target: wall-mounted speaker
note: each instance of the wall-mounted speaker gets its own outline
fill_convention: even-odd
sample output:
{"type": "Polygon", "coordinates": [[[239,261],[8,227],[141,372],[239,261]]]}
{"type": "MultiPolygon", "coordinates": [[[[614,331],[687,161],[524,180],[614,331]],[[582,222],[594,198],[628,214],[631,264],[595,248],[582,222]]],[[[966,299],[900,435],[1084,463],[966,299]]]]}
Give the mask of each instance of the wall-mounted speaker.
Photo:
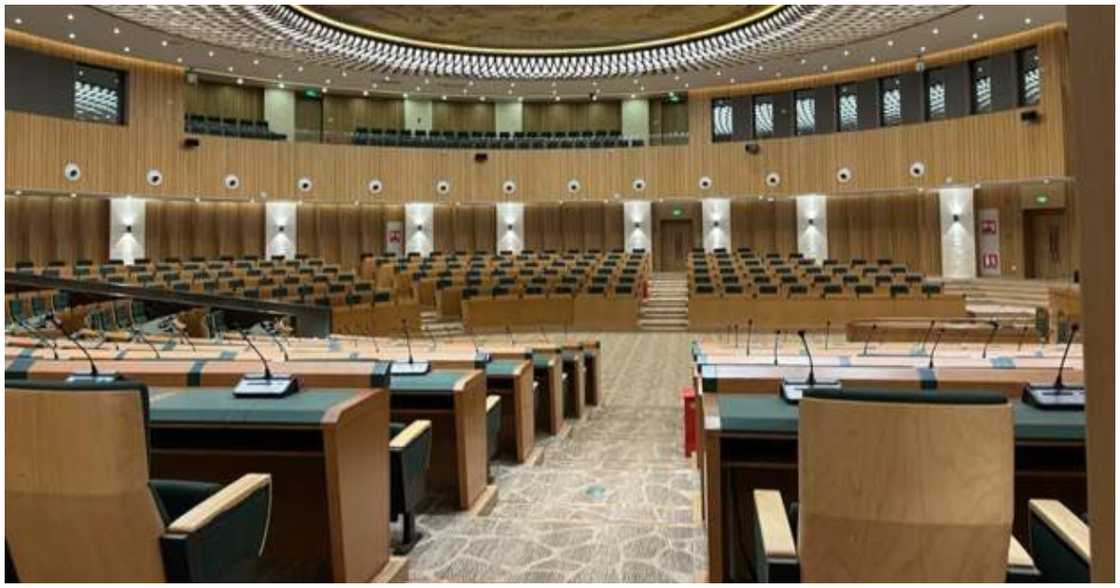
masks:
{"type": "Polygon", "coordinates": [[[1036,123],[1040,122],[1040,115],[1037,110],[1032,109],[1020,112],[1020,120],[1025,123],[1036,123]]]}
{"type": "Polygon", "coordinates": [[[189,137],[183,140],[183,147],[187,149],[191,149],[196,148],[200,146],[200,142],[198,138],[193,137],[189,137]]]}
{"type": "Polygon", "coordinates": [[[482,163],[488,160],[488,153],[479,152],[474,154],[474,159],[476,163],[482,163]]]}
{"type": "Polygon", "coordinates": [[[747,142],[744,146],[746,153],[753,155],[757,155],[760,150],[760,146],[755,142],[747,142]]]}

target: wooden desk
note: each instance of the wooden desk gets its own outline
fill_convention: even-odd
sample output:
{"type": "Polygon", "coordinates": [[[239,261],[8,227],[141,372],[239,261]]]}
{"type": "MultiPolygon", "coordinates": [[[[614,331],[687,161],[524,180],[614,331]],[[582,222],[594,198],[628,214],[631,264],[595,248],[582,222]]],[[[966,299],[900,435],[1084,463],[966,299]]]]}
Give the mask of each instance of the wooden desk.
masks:
{"type": "Polygon", "coordinates": [[[591,406],[598,406],[602,403],[603,393],[601,342],[597,340],[589,340],[582,343],[586,366],[586,403],[591,406]]]}
{"type": "MultiPolygon", "coordinates": [[[[750,524],[753,507],[751,496],[754,489],[779,489],[786,501],[794,501],[798,495],[797,406],[784,403],[777,395],[721,395],[704,396],[704,437],[705,455],[702,461],[704,504],[708,536],[708,580],[714,582],[751,581],[755,538],[750,524]]],[[[1085,512],[1087,502],[1085,439],[1085,416],[1083,412],[1040,411],[1012,399],[1015,415],[1015,503],[1014,536],[1026,545],[1027,500],[1040,497],[1059,499],[1075,512],[1085,512]]]]}
{"type": "Polygon", "coordinates": [[[152,388],[150,411],[152,477],[229,483],[248,471],[264,471],[272,475],[272,502],[269,533],[263,557],[270,581],[300,580],[366,582],[378,575],[389,562],[389,472],[388,451],[389,395],[385,390],[361,389],[338,390],[309,389],[286,398],[266,400],[235,399],[229,388],[152,388]]]}
{"type": "Polygon", "coordinates": [[[1040,339],[1032,321],[1028,324],[1021,321],[1000,324],[993,338],[991,322],[985,320],[965,319],[938,319],[931,333],[930,328],[931,319],[916,319],[912,320],[869,320],[849,321],[846,325],[846,341],[862,343],[871,338],[873,344],[879,342],[916,342],[927,341],[930,345],[936,337],[937,331],[943,331],[941,344],[973,343],[982,344],[991,339],[993,344],[1039,343],[1040,339]]]}
{"type": "Polygon", "coordinates": [[[586,366],[583,346],[579,343],[563,345],[561,354],[563,369],[566,378],[564,394],[564,416],[578,420],[583,418],[586,393],[586,366]]]}
{"type": "Polygon", "coordinates": [[[559,348],[547,349],[542,348],[533,350],[533,360],[534,378],[541,390],[541,394],[545,401],[537,407],[536,415],[537,427],[542,428],[551,435],[560,435],[564,430],[564,385],[563,362],[559,348]]]}
{"type": "Polygon", "coordinates": [[[501,396],[502,424],[499,439],[500,450],[513,455],[517,463],[524,463],[534,448],[535,438],[535,406],[533,368],[529,360],[499,360],[492,361],[485,366],[488,392],[501,396]]]}
{"type": "Polygon", "coordinates": [[[431,420],[433,440],[429,473],[430,488],[435,492],[450,491],[456,496],[458,507],[463,510],[471,509],[486,494],[492,494],[497,490],[487,486],[489,457],[487,449],[486,390],[486,374],[479,370],[430,371],[427,375],[389,377],[391,416],[394,422],[408,423],[420,419],[431,420]]]}
{"type": "Polygon", "coordinates": [[[829,320],[836,325],[856,320],[900,317],[967,318],[964,297],[953,295],[891,297],[875,295],[858,297],[840,296],[827,298],[809,297],[759,296],[761,297],[702,295],[692,294],[689,301],[689,328],[693,330],[702,329],[720,329],[735,324],[745,325],[752,319],[755,329],[823,328],[829,320]]]}

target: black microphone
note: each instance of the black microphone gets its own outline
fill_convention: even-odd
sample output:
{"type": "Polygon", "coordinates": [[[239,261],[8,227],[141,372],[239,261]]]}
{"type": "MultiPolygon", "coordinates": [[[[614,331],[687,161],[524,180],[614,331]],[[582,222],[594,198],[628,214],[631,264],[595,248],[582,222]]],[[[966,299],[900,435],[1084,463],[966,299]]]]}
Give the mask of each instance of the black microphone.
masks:
{"type": "Polygon", "coordinates": [[[542,341],[546,342],[544,343],[549,343],[549,340],[542,323],[542,325],[539,325],[539,331],[542,337],[542,341]]]}
{"type": "Polygon", "coordinates": [[[920,348],[923,353],[925,350],[926,344],[928,341],[930,334],[932,334],[934,328],[936,324],[936,321],[930,321],[929,326],[924,334],[920,344],[920,348]]]}
{"type": "Polygon", "coordinates": [[[161,328],[166,330],[169,329],[178,335],[191,347],[192,351],[196,351],[195,345],[188,335],[179,327],[174,316],[171,316],[161,323],[161,328]]]}
{"type": "Polygon", "coordinates": [[[139,328],[133,326],[132,333],[134,338],[138,338],[150,347],[154,354],[156,359],[160,359],[161,358],[160,354],[158,350],[154,345],[145,335],[139,328]]]}
{"type": "Polygon", "coordinates": [[[285,346],[282,344],[272,326],[267,323],[262,323],[262,329],[278,347],[282,352],[285,362],[289,362],[289,356],[285,346]]]}
{"type": "Polygon", "coordinates": [[[66,331],[63,326],[62,321],[52,314],[51,319],[59,329],[83,354],[91,366],[89,373],[75,373],[71,374],[66,378],[66,382],[71,383],[83,382],[96,383],[113,382],[120,379],[119,375],[112,373],[100,373],[97,369],[96,364],[86,348],[82,346],[75,335],[66,331]]]}
{"type": "Polygon", "coordinates": [[[941,339],[946,329],[942,328],[938,330],[937,335],[932,348],[929,355],[929,359],[928,368],[933,370],[934,366],[934,354],[941,339]]]}
{"type": "Polygon", "coordinates": [[[22,327],[42,344],[52,351],[54,359],[58,361],[59,357],[57,350],[57,343],[52,343],[39,328],[33,326],[22,318],[17,316],[12,316],[17,322],[22,327]]]}
{"type": "Polygon", "coordinates": [[[753,318],[748,319],[748,328],[746,350],[746,355],[749,356],[751,352],[751,348],[753,329],[753,318]]]}
{"type": "Polygon", "coordinates": [[[510,327],[507,323],[505,326],[505,330],[510,339],[510,341],[511,345],[515,345],[515,341],[514,336],[510,327]]]}
{"type": "Polygon", "coordinates": [[[873,323],[870,331],[867,338],[861,355],[865,356],[868,355],[868,349],[871,342],[873,338],[877,328],[877,324],[873,323]]]}
{"type": "Polygon", "coordinates": [[[408,353],[408,363],[410,364],[414,363],[414,359],[410,342],[410,336],[407,321],[406,319],[402,319],[402,328],[404,336],[406,341],[406,345],[408,353]]]}
{"type": "Polygon", "coordinates": [[[736,349],[738,348],[739,330],[739,326],[736,322],[736,324],[734,324],[734,348],[736,349]]]}
{"type": "Polygon", "coordinates": [[[390,373],[393,375],[422,375],[428,373],[430,366],[429,362],[416,362],[413,355],[407,319],[402,319],[402,328],[404,335],[408,352],[408,361],[406,365],[399,362],[393,362],[390,367],[390,373]]]}
{"type": "Polygon", "coordinates": [[[299,384],[297,380],[287,375],[273,374],[266,358],[255,345],[245,329],[238,331],[243,339],[259,358],[264,368],[264,375],[248,374],[243,376],[233,391],[233,395],[238,398],[277,398],[286,396],[299,391],[299,384]]]}
{"type": "Polygon", "coordinates": [[[773,365],[776,366],[779,364],[778,359],[778,353],[779,339],[782,334],[782,330],[778,329],[775,334],[774,343],[774,347],[773,351],[774,355],[773,360],[773,365]]]}
{"type": "Polygon", "coordinates": [[[1054,383],[1048,386],[1044,385],[1027,384],[1023,398],[1026,403],[1045,410],[1084,410],[1085,404],[1085,386],[1067,386],[1063,381],[1063,370],[1071,347],[1079,330],[1079,325],[1072,324],[1070,333],[1058,370],[1054,383]]]}
{"type": "Polygon", "coordinates": [[[808,385],[811,386],[816,383],[815,377],[813,360],[811,354],[809,346],[806,340],[805,330],[798,330],[798,335],[806,353],[810,368],[807,380],[808,385]]]}
{"type": "Polygon", "coordinates": [[[1017,353],[1021,351],[1023,345],[1028,332],[1029,332],[1030,326],[1028,325],[1024,325],[1021,332],[1018,342],[1017,347],[1017,353]]]}
{"type": "Polygon", "coordinates": [[[993,327],[985,344],[982,351],[982,359],[986,359],[988,348],[993,341],[999,328],[999,322],[995,320],[991,320],[990,323],[992,327],[993,327]]]}
{"type": "Polygon", "coordinates": [[[829,346],[830,330],[831,323],[830,319],[826,319],[826,326],[824,346],[827,351],[829,346]]]}
{"type": "Polygon", "coordinates": [[[471,340],[475,350],[476,354],[480,351],[480,347],[472,329],[468,327],[465,330],[471,340]]]}
{"type": "Polygon", "coordinates": [[[783,377],[780,387],[780,395],[785,402],[795,404],[801,400],[805,392],[821,390],[838,391],[842,389],[839,381],[818,381],[815,376],[815,368],[810,347],[807,341],[805,330],[799,330],[797,333],[809,362],[809,371],[807,379],[803,381],[796,381],[783,377]]]}

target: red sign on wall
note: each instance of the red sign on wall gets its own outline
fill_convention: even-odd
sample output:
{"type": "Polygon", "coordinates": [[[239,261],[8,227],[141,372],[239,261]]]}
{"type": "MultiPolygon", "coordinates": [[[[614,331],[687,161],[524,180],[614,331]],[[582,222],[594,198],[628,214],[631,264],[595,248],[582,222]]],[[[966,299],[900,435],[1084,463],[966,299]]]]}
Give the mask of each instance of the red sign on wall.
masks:
{"type": "Polygon", "coordinates": [[[993,219],[982,219],[981,222],[981,234],[987,234],[994,235],[998,234],[998,227],[997,220],[993,219]]]}
{"type": "Polygon", "coordinates": [[[1000,267],[999,253],[986,253],[982,255],[982,267],[986,269],[995,269],[1000,267]]]}

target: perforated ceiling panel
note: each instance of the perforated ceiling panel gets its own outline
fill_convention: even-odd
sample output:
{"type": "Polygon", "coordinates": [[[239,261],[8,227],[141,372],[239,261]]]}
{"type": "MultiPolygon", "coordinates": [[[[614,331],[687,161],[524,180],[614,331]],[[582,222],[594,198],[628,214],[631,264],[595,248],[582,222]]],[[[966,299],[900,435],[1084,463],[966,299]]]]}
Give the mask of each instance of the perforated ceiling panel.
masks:
{"type": "Polygon", "coordinates": [[[98,7],[104,12],[172,35],[260,55],[358,71],[458,77],[478,79],[571,80],[659,74],[704,70],[761,62],[787,55],[804,53],[852,43],[905,29],[953,12],[963,7],[927,5],[787,6],[742,27],[677,44],[620,52],[542,56],[442,50],[388,42],[325,25],[286,6],[115,5],[98,7]]]}

